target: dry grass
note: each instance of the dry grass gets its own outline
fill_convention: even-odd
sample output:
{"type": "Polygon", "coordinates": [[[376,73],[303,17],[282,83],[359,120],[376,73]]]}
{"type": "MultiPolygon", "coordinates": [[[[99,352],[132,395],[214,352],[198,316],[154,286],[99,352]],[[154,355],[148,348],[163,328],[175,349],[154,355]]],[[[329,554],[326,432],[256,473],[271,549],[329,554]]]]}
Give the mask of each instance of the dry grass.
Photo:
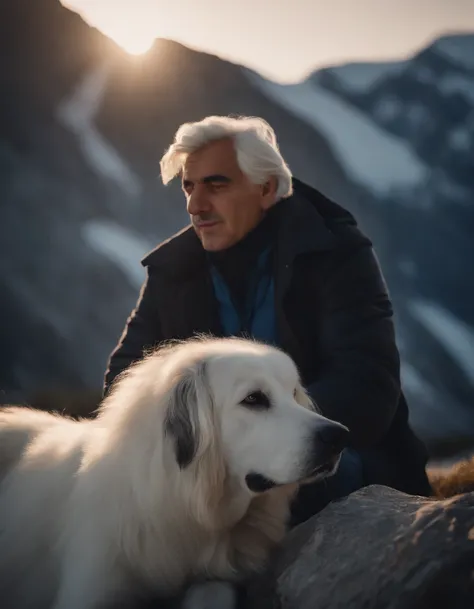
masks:
{"type": "Polygon", "coordinates": [[[468,492],[474,491],[474,457],[457,462],[449,467],[438,467],[428,468],[428,473],[430,481],[436,497],[441,498],[446,498],[468,492]]]}

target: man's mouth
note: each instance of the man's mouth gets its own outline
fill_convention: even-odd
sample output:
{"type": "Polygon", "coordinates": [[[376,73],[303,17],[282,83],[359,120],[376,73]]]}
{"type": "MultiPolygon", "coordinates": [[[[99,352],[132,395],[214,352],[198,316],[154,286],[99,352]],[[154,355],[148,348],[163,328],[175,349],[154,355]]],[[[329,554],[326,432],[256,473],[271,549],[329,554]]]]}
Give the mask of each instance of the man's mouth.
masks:
{"type": "Polygon", "coordinates": [[[218,222],[217,220],[213,220],[211,221],[205,221],[197,223],[196,224],[196,225],[198,229],[203,229],[210,228],[218,224],[218,222]]]}

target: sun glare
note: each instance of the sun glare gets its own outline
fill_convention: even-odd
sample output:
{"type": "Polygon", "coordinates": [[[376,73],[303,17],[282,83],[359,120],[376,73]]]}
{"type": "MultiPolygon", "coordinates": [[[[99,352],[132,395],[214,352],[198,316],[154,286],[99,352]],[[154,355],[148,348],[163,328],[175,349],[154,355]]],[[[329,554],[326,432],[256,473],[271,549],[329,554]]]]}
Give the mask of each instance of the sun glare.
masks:
{"type": "Polygon", "coordinates": [[[133,3],[124,1],[120,3],[115,0],[61,0],[64,5],[76,11],[91,25],[96,27],[113,40],[127,52],[133,55],[140,55],[145,53],[152,47],[155,40],[158,36],[158,23],[156,6],[150,4],[148,0],[137,0],[133,3]]]}
{"type": "Polygon", "coordinates": [[[153,46],[154,38],[151,39],[142,37],[135,37],[129,36],[125,37],[115,36],[109,36],[114,39],[116,43],[129,53],[133,55],[140,55],[145,53],[153,46]]]}
{"type": "Polygon", "coordinates": [[[156,33],[151,28],[149,24],[145,24],[135,23],[135,25],[116,23],[104,24],[101,29],[108,36],[112,39],[127,52],[133,55],[140,55],[146,53],[152,46],[156,37],[156,33]]]}

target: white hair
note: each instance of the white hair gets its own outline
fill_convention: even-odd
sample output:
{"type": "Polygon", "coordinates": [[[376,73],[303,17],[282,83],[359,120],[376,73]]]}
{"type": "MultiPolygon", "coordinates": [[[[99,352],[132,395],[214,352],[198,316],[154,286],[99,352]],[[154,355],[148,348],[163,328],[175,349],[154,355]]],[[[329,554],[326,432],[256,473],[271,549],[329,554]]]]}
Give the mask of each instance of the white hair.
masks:
{"type": "Polygon", "coordinates": [[[233,140],[239,167],[253,184],[263,184],[271,177],[276,177],[277,183],[276,200],[290,196],[292,192],[292,174],[287,164],[281,155],[273,128],[263,118],[240,116],[236,117],[220,116],[209,116],[200,121],[184,123],[180,126],[175,135],[173,144],[169,147],[160,162],[163,183],[166,184],[179,174],[182,169],[187,156],[211,142],[229,138],[233,140]]]}

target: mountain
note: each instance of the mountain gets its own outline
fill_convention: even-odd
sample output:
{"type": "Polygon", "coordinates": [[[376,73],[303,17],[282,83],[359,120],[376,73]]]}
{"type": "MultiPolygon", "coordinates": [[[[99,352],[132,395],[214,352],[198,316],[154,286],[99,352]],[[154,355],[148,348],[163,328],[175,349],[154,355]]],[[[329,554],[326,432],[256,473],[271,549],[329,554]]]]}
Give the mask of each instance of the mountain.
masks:
{"type": "Polygon", "coordinates": [[[29,401],[45,390],[100,391],[106,361],[135,302],[144,274],[138,260],[145,252],[187,222],[183,201],[177,184],[164,188],[160,182],[158,161],[180,123],[208,115],[238,113],[263,116],[275,127],[282,151],[295,174],[352,210],[373,240],[386,275],[395,304],[405,384],[416,427],[431,444],[453,436],[474,436],[473,377],[474,290],[468,276],[473,217],[467,155],[462,135],[452,135],[470,124],[469,113],[454,113],[451,96],[465,98],[465,82],[473,82],[469,60],[472,37],[452,36],[438,41],[409,60],[391,64],[335,66],[319,71],[297,86],[282,86],[268,81],[248,69],[168,40],[159,40],[145,57],[131,57],[56,0],[18,0],[0,5],[0,83],[4,92],[0,104],[0,273],[2,323],[0,327],[0,387],[4,401],[29,401]],[[430,130],[413,120],[423,112],[430,117],[430,130]],[[421,66],[431,65],[432,81],[420,79],[421,66]],[[389,98],[399,115],[379,111],[389,98]]]}
{"type": "Polygon", "coordinates": [[[144,274],[138,260],[145,252],[187,222],[184,204],[178,187],[163,188],[159,180],[159,159],[180,123],[214,113],[249,113],[262,115],[278,128],[281,146],[291,165],[298,167],[302,177],[313,177],[335,198],[350,201],[352,187],[339,163],[335,160],[324,137],[268,99],[248,79],[242,68],[209,55],[194,52],[172,41],[159,39],[145,58],[132,58],[56,0],[18,0],[0,4],[0,78],[3,94],[0,109],[0,263],[2,322],[0,326],[0,385],[5,399],[27,400],[34,393],[51,388],[83,389],[101,386],[106,361],[135,302],[144,274]]]}
{"type": "Polygon", "coordinates": [[[474,208],[472,204],[474,194],[474,35],[461,34],[442,37],[409,60],[382,64],[352,64],[327,68],[314,73],[305,82],[284,87],[255,76],[255,84],[276,102],[326,136],[335,154],[350,177],[366,194],[355,202],[353,209],[365,225],[376,246],[394,300],[402,359],[404,385],[410,398],[413,424],[427,438],[441,434],[472,435],[474,409],[474,283],[471,279],[471,261],[474,256],[474,208]]]}

